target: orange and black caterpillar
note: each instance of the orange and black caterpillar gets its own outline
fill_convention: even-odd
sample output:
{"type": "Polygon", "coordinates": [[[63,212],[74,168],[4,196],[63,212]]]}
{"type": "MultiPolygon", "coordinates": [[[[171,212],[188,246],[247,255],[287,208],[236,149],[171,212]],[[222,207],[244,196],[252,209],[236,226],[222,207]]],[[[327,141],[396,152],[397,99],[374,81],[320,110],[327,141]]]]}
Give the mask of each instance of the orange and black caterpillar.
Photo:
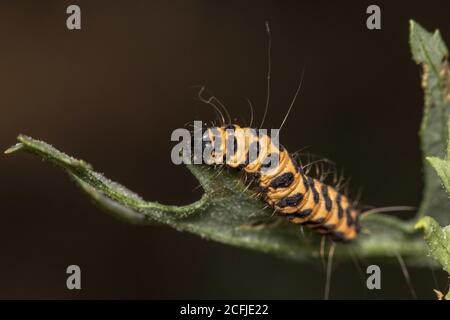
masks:
{"type": "Polygon", "coordinates": [[[219,157],[223,159],[223,164],[229,167],[242,169],[247,173],[254,176],[266,202],[281,215],[287,217],[291,222],[304,225],[322,234],[329,235],[334,241],[349,242],[356,238],[360,230],[359,216],[360,212],[352,204],[348,197],[340,193],[334,188],[305,174],[302,168],[283,146],[275,144],[267,134],[258,134],[258,129],[244,128],[234,124],[206,129],[203,135],[210,144],[219,142],[216,150],[220,150],[220,154],[210,154],[215,158],[219,157]],[[249,162],[249,150],[256,146],[257,151],[253,161],[249,162]],[[267,166],[268,160],[275,155],[279,158],[275,166],[267,166]],[[245,137],[243,140],[236,137],[245,137]]]}

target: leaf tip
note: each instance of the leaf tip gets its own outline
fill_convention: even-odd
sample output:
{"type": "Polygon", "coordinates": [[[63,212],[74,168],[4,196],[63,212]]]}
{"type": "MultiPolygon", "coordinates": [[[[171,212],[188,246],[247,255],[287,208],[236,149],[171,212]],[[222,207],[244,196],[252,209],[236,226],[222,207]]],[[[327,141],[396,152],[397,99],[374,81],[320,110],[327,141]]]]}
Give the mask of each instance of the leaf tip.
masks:
{"type": "Polygon", "coordinates": [[[17,136],[17,140],[25,146],[30,144],[35,140],[31,137],[23,134],[20,134],[17,136]]]}
{"type": "Polygon", "coordinates": [[[414,227],[415,230],[423,229],[425,231],[429,229],[433,223],[436,223],[432,218],[428,216],[425,216],[418,220],[414,227]]]}
{"type": "Polygon", "coordinates": [[[20,141],[14,145],[10,147],[6,150],[5,149],[4,154],[11,154],[16,152],[24,148],[25,146],[23,142],[24,142],[26,136],[22,134],[20,134],[17,136],[17,140],[20,141]]]}
{"type": "Polygon", "coordinates": [[[11,154],[23,148],[25,146],[21,143],[18,143],[10,147],[6,150],[5,149],[4,154],[11,154]]]}
{"type": "Polygon", "coordinates": [[[428,162],[429,163],[432,165],[434,165],[435,162],[442,159],[440,159],[440,158],[432,156],[426,156],[425,158],[428,162]]]}
{"type": "Polygon", "coordinates": [[[424,218],[420,219],[414,226],[415,231],[416,230],[423,229],[426,227],[426,221],[425,223],[424,218]]]}
{"type": "Polygon", "coordinates": [[[412,37],[417,34],[418,31],[424,31],[423,27],[418,23],[415,20],[411,19],[409,21],[409,27],[410,37],[412,37]]]}

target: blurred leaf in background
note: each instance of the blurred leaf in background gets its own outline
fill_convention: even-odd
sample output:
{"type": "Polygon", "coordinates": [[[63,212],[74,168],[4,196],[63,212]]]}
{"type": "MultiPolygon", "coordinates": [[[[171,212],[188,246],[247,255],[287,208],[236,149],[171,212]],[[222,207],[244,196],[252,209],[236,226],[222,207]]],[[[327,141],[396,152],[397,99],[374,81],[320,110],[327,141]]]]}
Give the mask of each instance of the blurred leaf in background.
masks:
{"type": "MultiPolygon", "coordinates": [[[[422,201],[419,212],[420,216],[430,215],[443,225],[450,225],[450,202],[440,179],[436,177],[436,172],[425,158],[440,167],[445,164],[436,158],[442,159],[447,155],[448,123],[450,112],[450,72],[448,64],[448,50],[438,30],[433,33],[428,32],[415,21],[410,21],[410,44],[413,57],[416,63],[421,65],[423,69],[422,78],[422,84],[425,95],[425,107],[420,132],[422,151],[424,159],[424,179],[425,185],[422,201]]],[[[438,171],[440,175],[448,171],[443,168],[438,171]]]]}
{"type": "MultiPolygon", "coordinates": [[[[411,20],[410,31],[410,40],[411,48],[415,61],[423,66],[422,84],[425,90],[425,107],[421,133],[423,154],[428,162],[424,162],[425,170],[425,185],[424,196],[420,212],[421,215],[429,215],[422,218],[418,221],[415,227],[424,231],[424,237],[428,245],[430,256],[440,263],[445,271],[450,275],[450,202],[449,197],[450,191],[450,74],[447,57],[448,52],[438,30],[432,35],[415,22],[411,20]],[[442,228],[436,220],[447,226],[442,228]]],[[[435,289],[439,299],[450,299],[450,292],[445,295],[435,289]]]]}

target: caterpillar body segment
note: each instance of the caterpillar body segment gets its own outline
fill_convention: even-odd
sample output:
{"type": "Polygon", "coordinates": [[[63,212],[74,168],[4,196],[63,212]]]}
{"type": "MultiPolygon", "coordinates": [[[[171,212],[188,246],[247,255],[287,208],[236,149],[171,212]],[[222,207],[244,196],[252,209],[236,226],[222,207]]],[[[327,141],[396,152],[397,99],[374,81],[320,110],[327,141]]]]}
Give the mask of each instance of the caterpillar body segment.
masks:
{"type": "Polygon", "coordinates": [[[247,173],[254,176],[267,204],[276,210],[278,214],[286,217],[293,223],[304,225],[319,233],[329,235],[333,240],[347,242],[356,239],[360,229],[359,218],[359,211],[353,207],[350,200],[334,188],[305,174],[303,170],[283,146],[277,144],[266,134],[259,134],[258,129],[242,128],[237,125],[228,125],[224,126],[206,129],[204,135],[210,143],[214,145],[219,152],[211,152],[210,157],[230,167],[242,169],[247,173]]]}

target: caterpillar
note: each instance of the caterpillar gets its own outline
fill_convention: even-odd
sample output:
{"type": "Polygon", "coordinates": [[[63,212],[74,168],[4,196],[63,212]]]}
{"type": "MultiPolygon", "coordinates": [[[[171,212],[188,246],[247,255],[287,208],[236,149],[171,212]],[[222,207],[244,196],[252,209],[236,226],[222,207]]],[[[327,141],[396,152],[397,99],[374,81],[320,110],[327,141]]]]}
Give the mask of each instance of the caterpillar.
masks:
{"type": "Polygon", "coordinates": [[[355,240],[361,228],[359,219],[360,211],[354,207],[348,197],[340,193],[333,187],[319,180],[307,175],[296,159],[280,144],[276,143],[266,134],[259,134],[259,130],[240,126],[236,124],[229,124],[218,127],[206,128],[203,134],[204,147],[213,147],[220,152],[211,151],[209,157],[216,160],[220,158],[225,166],[239,169],[253,176],[263,196],[264,201],[280,215],[288,218],[290,222],[303,225],[321,234],[328,235],[335,242],[348,242],[355,240]],[[252,149],[256,150],[254,158],[249,156],[252,149]],[[274,158],[278,159],[274,165],[268,165],[273,163],[274,158]]]}

